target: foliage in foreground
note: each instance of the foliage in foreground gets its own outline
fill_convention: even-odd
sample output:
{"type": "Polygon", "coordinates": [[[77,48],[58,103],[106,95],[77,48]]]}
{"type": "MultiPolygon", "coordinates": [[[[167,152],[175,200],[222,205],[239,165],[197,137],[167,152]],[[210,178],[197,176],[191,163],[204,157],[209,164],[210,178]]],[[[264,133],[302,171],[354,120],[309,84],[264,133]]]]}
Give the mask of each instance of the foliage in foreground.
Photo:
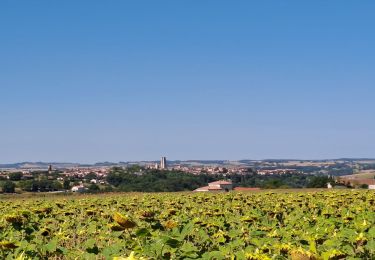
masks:
{"type": "Polygon", "coordinates": [[[296,193],[226,193],[211,194],[203,193],[124,194],[93,196],[82,196],[62,198],[17,199],[0,201],[0,259],[86,259],[118,259],[131,255],[131,259],[216,259],[375,259],[375,194],[371,191],[328,191],[326,192],[296,193]]]}

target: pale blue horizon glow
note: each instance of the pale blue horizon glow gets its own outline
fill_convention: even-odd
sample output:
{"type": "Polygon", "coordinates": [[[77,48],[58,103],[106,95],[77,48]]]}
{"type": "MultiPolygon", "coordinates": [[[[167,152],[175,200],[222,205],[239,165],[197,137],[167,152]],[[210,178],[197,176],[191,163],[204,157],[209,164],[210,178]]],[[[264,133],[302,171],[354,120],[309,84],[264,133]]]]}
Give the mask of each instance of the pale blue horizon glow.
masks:
{"type": "Polygon", "coordinates": [[[374,18],[375,1],[316,1],[312,2],[290,1],[135,1],[0,1],[0,3],[0,163],[27,161],[90,162],[108,161],[157,160],[163,155],[172,160],[181,159],[251,159],[282,158],[317,159],[351,157],[375,157],[375,47],[374,18]]]}

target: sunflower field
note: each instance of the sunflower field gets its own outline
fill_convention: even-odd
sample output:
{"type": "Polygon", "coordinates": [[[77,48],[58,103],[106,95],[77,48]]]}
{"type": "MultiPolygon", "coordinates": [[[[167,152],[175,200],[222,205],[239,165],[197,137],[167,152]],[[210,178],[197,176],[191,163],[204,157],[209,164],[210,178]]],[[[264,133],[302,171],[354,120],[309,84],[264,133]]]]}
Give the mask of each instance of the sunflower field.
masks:
{"type": "Polygon", "coordinates": [[[368,190],[340,191],[290,192],[224,193],[152,193],[60,196],[4,199],[0,200],[0,259],[190,259],[293,259],[298,260],[321,259],[375,259],[375,192],[368,190]]]}

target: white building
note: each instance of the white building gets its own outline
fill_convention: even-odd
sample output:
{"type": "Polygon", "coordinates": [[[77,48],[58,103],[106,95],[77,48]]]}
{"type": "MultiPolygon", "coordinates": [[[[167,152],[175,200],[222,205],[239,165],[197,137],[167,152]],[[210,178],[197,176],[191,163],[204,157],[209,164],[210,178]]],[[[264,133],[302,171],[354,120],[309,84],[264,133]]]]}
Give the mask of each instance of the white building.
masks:
{"type": "Polygon", "coordinates": [[[72,192],[84,192],[88,189],[86,188],[82,185],[78,185],[80,186],[73,186],[71,189],[72,192]]]}
{"type": "Polygon", "coordinates": [[[231,181],[216,181],[214,182],[208,183],[208,186],[206,186],[198,188],[195,190],[193,191],[229,191],[233,190],[233,186],[231,181]]]}

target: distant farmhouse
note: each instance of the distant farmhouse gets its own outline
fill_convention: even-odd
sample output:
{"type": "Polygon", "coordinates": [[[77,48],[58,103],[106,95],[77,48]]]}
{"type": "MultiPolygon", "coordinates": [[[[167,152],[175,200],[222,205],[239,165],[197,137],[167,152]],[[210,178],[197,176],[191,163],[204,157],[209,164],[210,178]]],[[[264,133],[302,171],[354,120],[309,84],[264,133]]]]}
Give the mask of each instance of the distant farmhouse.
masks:
{"type": "Polygon", "coordinates": [[[375,189],[375,179],[365,178],[356,178],[356,176],[354,175],[348,175],[350,176],[346,176],[337,178],[336,182],[340,184],[349,185],[354,187],[358,187],[362,185],[369,187],[367,188],[369,189],[375,189]]]}
{"type": "Polygon", "coordinates": [[[260,188],[255,188],[241,187],[237,187],[233,188],[233,185],[231,181],[219,180],[221,181],[217,181],[209,183],[208,182],[208,186],[201,187],[194,190],[196,192],[226,192],[234,190],[237,191],[251,191],[260,190],[260,188]]]}
{"type": "Polygon", "coordinates": [[[75,192],[82,193],[86,191],[87,191],[87,187],[86,189],[83,185],[79,185],[77,186],[73,186],[71,189],[72,192],[75,192]]]}
{"type": "Polygon", "coordinates": [[[195,190],[193,191],[229,191],[233,190],[233,186],[231,181],[225,181],[221,180],[223,181],[217,181],[209,183],[208,182],[208,186],[206,186],[198,188],[195,190]]]}

